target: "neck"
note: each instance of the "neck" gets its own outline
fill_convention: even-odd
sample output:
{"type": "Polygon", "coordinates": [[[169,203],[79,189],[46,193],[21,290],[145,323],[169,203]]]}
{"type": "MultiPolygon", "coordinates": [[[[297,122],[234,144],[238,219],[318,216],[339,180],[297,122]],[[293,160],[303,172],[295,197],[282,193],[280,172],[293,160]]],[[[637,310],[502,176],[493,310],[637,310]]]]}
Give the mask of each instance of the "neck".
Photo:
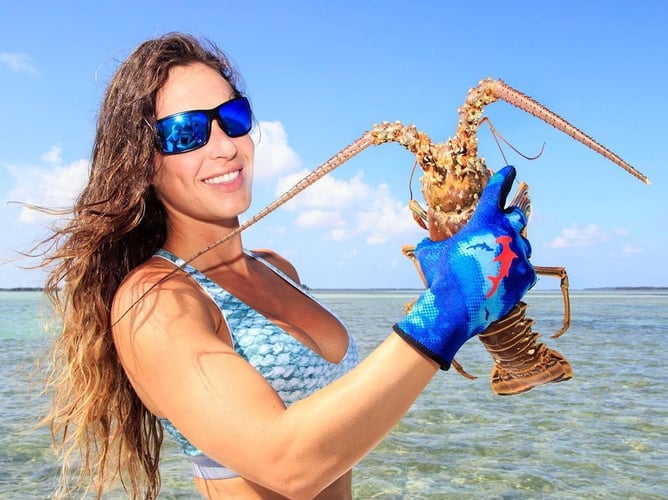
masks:
{"type": "Polygon", "coordinates": [[[187,231],[180,231],[170,227],[163,247],[201,269],[223,265],[231,265],[235,262],[238,262],[243,255],[243,246],[240,234],[236,234],[225,241],[212,247],[202,254],[198,254],[226,236],[238,227],[238,222],[230,226],[208,225],[197,227],[190,226],[187,231]],[[197,257],[190,261],[196,254],[197,257]]]}

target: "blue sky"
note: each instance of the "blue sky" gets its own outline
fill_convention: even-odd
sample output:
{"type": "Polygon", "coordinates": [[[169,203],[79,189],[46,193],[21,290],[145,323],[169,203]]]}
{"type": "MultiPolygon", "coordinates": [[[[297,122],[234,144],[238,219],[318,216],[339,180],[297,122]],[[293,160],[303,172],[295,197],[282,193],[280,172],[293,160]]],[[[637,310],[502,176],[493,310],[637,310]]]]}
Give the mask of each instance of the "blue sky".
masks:
{"type": "MultiPolygon", "coordinates": [[[[668,109],[664,90],[668,75],[668,3],[661,1],[460,2],[352,1],[239,1],[45,2],[26,0],[0,6],[0,107],[4,117],[0,122],[0,287],[40,286],[44,275],[20,268],[35,262],[10,260],[46,233],[55,220],[39,217],[11,201],[67,207],[85,179],[98,105],[107,83],[117,66],[139,42],[168,31],[185,31],[209,37],[226,51],[242,74],[262,133],[257,147],[255,196],[248,217],[264,207],[290,185],[382,120],[413,123],[439,143],[454,134],[458,109],[470,88],[486,77],[499,78],[551,108],[645,173],[652,181],[650,187],[549,126],[501,101],[488,106],[485,113],[498,131],[524,153],[532,156],[546,143],[541,159],[529,162],[506,148],[505,155],[531,187],[533,210],[529,228],[534,265],[566,266],[573,289],[607,286],[668,286],[668,170],[666,148],[668,109]]],[[[247,248],[270,247],[292,260],[305,283],[316,288],[409,288],[421,286],[411,264],[401,255],[401,245],[416,242],[424,236],[406,210],[412,156],[396,144],[367,149],[245,233],[247,248]]],[[[487,128],[480,128],[480,154],[494,170],[505,164],[487,128]]],[[[543,277],[537,288],[557,288],[557,281],[543,277]]]]}

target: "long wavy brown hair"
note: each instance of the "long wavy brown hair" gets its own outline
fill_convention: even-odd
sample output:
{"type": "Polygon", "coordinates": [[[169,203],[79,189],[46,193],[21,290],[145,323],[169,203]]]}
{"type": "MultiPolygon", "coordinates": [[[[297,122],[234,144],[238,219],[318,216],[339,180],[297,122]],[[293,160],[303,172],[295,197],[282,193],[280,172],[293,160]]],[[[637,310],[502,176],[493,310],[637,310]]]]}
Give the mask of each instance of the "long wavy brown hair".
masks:
{"type": "Polygon", "coordinates": [[[132,269],[150,257],[163,244],[166,234],[165,212],[152,187],[156,138],[154,129],[156,94],[167,79],[170,67],[201,62],[217,70],[240,96],[240,78],[225,55],[212,43],[186,34],[171,33],[140,44],[119,67],[108,86],[99,112],[88,183],[76,201],[68,219],[43,244],[43,266],[50,270],[44,288],[56,311],[59,325],[49,358],[46,391],[52,395],[52,405],[42,423],[50,427],[54,445],[62,460],[61,478],[57,495],[69,495],[75,491],[94,492],[99,499],[110,484],[119,480],[132,498],[156,498],[160,490],[159,458],[163,435],[161,425],[140,401],[130,384],[119,361],[112,339],[110,313],[112,300],[120,283],[132,269]]]}

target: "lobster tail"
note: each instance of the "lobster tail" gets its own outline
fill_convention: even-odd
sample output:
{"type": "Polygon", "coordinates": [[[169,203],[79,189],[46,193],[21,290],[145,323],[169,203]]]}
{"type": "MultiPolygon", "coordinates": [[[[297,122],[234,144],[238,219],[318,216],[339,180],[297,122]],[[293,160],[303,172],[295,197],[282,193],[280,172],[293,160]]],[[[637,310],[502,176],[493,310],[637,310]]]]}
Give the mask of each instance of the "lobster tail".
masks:
{"type": "Polygon", "coordinates": [[[505,317],[493,323],[478,337],[495,362],[491,374],[491,384],[493,392],[499,395],[513,395],[528,391],[536,386],[548,383],[564,381],[572,378],[573,372],[570,364],[562,355],[537,341],[539,333],[532,331],[533,319],[526,317],[527,303],[519,302],[505,317]]]}

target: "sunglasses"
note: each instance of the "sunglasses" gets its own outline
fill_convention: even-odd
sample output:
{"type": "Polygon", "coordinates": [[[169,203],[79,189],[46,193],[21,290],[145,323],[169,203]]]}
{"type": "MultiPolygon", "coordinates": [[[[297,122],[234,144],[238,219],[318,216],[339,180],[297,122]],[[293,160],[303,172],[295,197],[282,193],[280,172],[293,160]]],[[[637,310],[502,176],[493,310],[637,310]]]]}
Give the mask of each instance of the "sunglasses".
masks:
{"type": "Polygon", "coordinates": [[[212,121],[215,119],[228,137],[233,138],[240,137],[250,132],[252,125],[252,112],[248,100],[244,97],[237,97],[209,110],[194,110],[177,113],[156,121],[157,141],[160,152],[165,155],[184,153],[195,150],[207,144],[210,138],[212,121]]]}

